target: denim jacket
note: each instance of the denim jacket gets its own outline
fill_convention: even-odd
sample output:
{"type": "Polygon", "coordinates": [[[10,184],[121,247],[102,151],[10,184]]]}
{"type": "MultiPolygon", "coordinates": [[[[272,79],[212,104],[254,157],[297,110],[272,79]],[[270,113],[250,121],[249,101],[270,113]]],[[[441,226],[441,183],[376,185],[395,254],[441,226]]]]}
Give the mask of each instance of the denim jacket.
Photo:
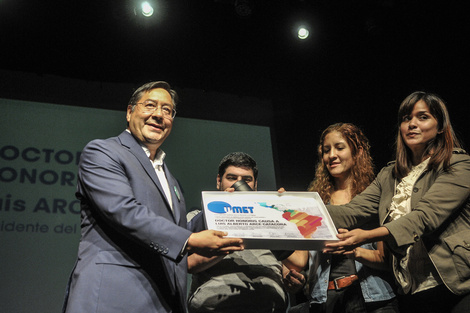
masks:
{"type": "MultiPolygon", "coordinates": [[[[326,302],[328,285],[330,275],[331,263],[331,255],[322,253],[318,251],[310,251],[308,280],[309,284],[309,299],[311,303],[322,303],[326,302]]],[[[366,266],[359,262],[355,261],[355,264],[361,287],[364,299],[366,303],[371,302],[388,300],[396,296],[395,295],[390,284],[384,279],[382,277],[388,274],[387,272],[376,270],[366,266]]],[[[368,243],[363,245],[362,248],[369,249],[376,249],[375,244],[368,243]]]]}

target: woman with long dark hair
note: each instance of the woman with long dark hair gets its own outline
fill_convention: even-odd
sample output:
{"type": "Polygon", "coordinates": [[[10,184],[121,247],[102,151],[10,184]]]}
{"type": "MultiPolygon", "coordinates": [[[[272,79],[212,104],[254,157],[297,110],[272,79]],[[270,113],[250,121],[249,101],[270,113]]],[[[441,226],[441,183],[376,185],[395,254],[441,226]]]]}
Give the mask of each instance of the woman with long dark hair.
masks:
{"type": "Polygon", "coordinates": [[[403,312],[468,312],[470,302],[470,158],[462,148],[453,131],[447,109],[442,99],[433,94],[422,92],[414,92],[403,101],[398,111],[398,130],[396,142],[396,161],[382,169],[372,184],[348,204],[339,206],[329,205],[328,209],[337,227],[341,227],[339,236],[340,242],[328,244],[324,252],[337,254],[346,252],[366,242],[385,241],[393,253],[393,271],[401,292],[399,309],[403,312]],[[382,226],[369,230],[360,229],[366,222],[378,219],[382,226]]]}

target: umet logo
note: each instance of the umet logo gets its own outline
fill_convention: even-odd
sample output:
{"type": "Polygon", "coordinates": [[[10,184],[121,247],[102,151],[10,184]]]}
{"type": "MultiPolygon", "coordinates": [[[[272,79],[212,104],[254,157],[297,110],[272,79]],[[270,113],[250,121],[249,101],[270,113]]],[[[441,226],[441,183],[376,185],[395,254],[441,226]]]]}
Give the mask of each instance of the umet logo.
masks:
{"type": "Polygon", "coordinates": [[[233,206],[233,207],[228,203],[221,201],[213,201],[208,204],[207,207],[209,211],[216,213],[224,214],[225,213],[238,213],[242,214],[249,213],[253,213],[253,207],[251,206],[233,206]]]}

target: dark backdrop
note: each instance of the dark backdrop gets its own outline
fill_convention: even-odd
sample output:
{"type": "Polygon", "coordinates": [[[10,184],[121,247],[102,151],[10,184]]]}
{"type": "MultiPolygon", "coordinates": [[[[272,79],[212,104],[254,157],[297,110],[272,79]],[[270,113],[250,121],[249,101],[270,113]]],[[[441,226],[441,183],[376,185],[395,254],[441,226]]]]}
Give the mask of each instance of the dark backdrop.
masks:
{"type": "Polygon", "coordinates": [[[158,12],[153,20],[145,20],[133,12],[136,1],[101,0],[92,2],[24,1],[5,0],[0,3],[0,96],[75,105],[93,106],[121,110],[127,101],[132,88],[152,80],[167,80],[182,93],[182,102],[178,115],[186,117],[270,126],[273,138],[277,185],[292,190],[305,190],[314,173],[315,149],[319,134],[329,124],[337,122],[351,122],[361,126],[372,143],[372,154],[379,169],[392,159],[397,107],[404,97],[418,89],[437,93],[447,101],[453,123],[464,141],[469,141],[467,92],[470,49],[468,45],[469,23],[463,1],[425,0],[251,0],[251,14],[243,17],[236,14],[235,5],[245,1],[225,0],[157,0],[158,12]],[[293,36],[296,27],[301,22],[311,26],[311,37],[302,42],[293,36]],[[225,94],[240,96],[240,103],[215,101],[225,94]],[[188,89],[197,90],[198,97],[187,98],[183,92],[188,89]],[[92,91],[101,88],[97,94],[92,91]]]}

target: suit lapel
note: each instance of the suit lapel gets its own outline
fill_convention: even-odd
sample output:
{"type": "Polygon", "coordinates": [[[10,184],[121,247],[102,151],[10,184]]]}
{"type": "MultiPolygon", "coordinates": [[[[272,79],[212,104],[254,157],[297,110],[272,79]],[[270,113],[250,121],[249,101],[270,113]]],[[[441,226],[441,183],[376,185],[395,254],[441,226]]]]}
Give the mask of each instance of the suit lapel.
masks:
{"type": "MultiPolygon", "coordinates": [[[[179,212],[177,218],[174,214],[164,192],[154,168],[148,157],[137,140],[131,134],[126,131],[122,132],[118,137],[120,140],[122,145],[128,148],[130,152],[136,157],[139,162],[156,186],[165,202],[167,206],[167,208],[175,219],[175,221],[179,221],[179,212]]],[[[173,196],[174,190],[172,190],[174,184],[168,178],[167,170],[164,171],[167,177],[170,189],[170,193],[172,194],[172,199],[174,208],[176,208],[175,201],[173,196]]],[[[166,168],[166,166],[163,167],[166,168]]]]}
{"type": "Polygon", "coordinates": [[[167,178],[170,190],[171,198],[172,196],[173,209],[176,222],[177,222],[178,225],[181,217],[180,206],[181,200],[181,196],[182,194],[180,188],[179,190],[179,185],[175,178],[172,176],[167,167],[165,163],[164,162],[164,166],[163,166],[165,174],[167,178]]]}

